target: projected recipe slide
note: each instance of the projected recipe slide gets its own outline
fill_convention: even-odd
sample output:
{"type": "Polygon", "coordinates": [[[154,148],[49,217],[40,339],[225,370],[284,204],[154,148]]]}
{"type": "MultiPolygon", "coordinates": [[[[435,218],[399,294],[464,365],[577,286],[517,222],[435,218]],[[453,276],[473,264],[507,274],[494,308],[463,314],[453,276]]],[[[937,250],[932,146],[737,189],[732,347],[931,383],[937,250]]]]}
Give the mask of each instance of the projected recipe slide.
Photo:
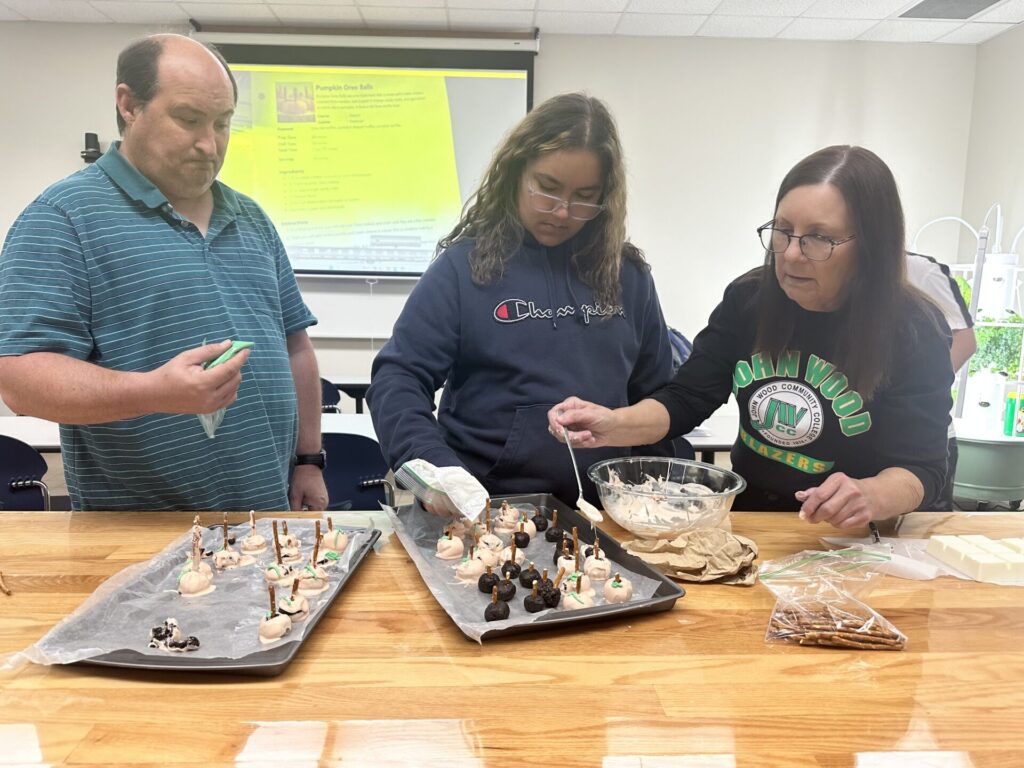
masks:
{"type": "Polygon", "coordinates": [[[508,130],[526,113],[526,72],[234,65],[240,91],[227,160],[219,177],[230,186],[255,198],[275,222],[296,271],[419,274],[428,266],[438,240],[457,223],[465,198],[475,190],[494,150],[508,130]]]}

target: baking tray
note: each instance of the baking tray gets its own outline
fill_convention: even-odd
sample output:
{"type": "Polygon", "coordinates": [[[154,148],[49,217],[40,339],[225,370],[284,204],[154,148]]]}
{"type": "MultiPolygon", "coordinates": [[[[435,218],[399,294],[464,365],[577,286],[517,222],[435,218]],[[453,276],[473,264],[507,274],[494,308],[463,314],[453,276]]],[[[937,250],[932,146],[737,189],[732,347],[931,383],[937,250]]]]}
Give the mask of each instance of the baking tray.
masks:
{"type": "MultiPolygon", "coordinates": [[[[223,658],[200,658],[190,657],[186,654],[161,656],[140,653],[129,648],[73,662],[77,664],[155,671],[178,671],[273,676],[281,674],[298,652],[350,578],[381,536],[381,530],[368,529],[369,536],[352,554],[349,567],[336,581],[332,579],[330,589],[320,596],[322,602],[310,616],[303,636],[237,659],[223,658]]],[[[220,526],[209,526],[214,529],[220,526]]]]}
{"type": "MultiPolygon", "coordinates": [[[[685,595],[685,590],[639,558],[629,553],[613,538],[602,530],[600,534],[601,549],[613,562],[627,569],[659,583],[651,597],[620,604],[605,604],[572,611],[551,609],[531,617],[529,621],[513,622],[484,630],[479,637],[480,641],[519,634],[571,627],[589,623],[671,610],[678,599],[685,595]]],[[[577,526],[581,544],[593,545],[591,522],[550,493],[492,497],[492,511],[504,501],[514,504],[532,504],[542,509],[550,521],[552,511],[557,509],[559,526],[568,531],[577,526]]],[[[471,593],[470,599],[479,604],[481,613],[489,598],[472,587],[465,589],[447,582],[437,583],[431,567],[423,565],[418,553],[410,553],[413,561],[431,592],[437,598],[436,590],[441,590],[461,601],[465,593],[471,593]]],[[[428,514],[418,502],[396,509],[395,513],[400,522],[403,514],[428,514]]],[[[442,602],[438,600],[453,621],[468,638],[476,640],[442,602]]],[[[396,532],[408,551],[407,534],[404,529],[396,525],[396,532]]],[[[555,545],[545,542],[544,554],[549,560],[555,545]]],[[[539,568],[542,563],[534,556],[539,568]]],[[[514,599],[520,600],[521,590],[514,599]]],[[[439,519],[438,529],[443,527],[439,519]]]]}

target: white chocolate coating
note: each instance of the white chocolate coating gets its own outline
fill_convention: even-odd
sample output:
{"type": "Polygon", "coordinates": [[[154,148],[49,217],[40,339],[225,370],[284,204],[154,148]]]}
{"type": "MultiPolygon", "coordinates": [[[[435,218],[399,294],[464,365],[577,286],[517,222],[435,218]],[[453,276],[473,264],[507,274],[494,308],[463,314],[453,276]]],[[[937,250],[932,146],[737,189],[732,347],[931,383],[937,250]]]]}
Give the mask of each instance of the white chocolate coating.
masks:
{"type": "Polygon", "coordinates": [[[468,584],[476,584],[479,577],[485,570],[485,562],[475,557],[472,559],[464,559],[456,568],[456,577],[461,581],[468,584]]]}
{"type": "Polygon", "coordinates": [[[535,524],[530,520],[524,516],[521,516],[515,528],[516,533],[520,530],[519,525],[521,523],[523,527],[523,531],[531,537],[531,539],[536,536],[537,532],[535,524]]]}
{"type": "Polygon", "coordinates": [[[486,549],[491,551],[500,552],[504,545],[502,539],[493,533],[486,533],[481,535],[477,543],[478,548],[486,549]]]}
{"type": "Polygon", "coordinates": [[[265,537],[257,533],[254,533],[249,536],[243,538],[239,544],[241,551],[246,554],[252,555],[259,554],[267,550],[268,546],[265,537]]]}
{"type": "MultiPolygon", "coordinates": [[[[504,564],[505,563],[512,559],[512,547],[507,547],[500,552],[499,559],[500,563],[504,564]]],[[[517,548],[515,555],[515,562],[520,565],[524,565],[526,558],[522,549],[517,548]]]]}
{"type": "Polygon", "coordinates": [[[303,621],[309,616],[310,609],[308,600],[300,594],[294,597],[286,596],[279,598],[277,605],[279,612],[289,616],[293,624],[303,621]]]}
{"type": "Polygon", "coordinates": [[[592,555],[586,559],[584,566],[584,571],[589,578],[593,581],[604,581],[611,577],[611,572],[612,566],[610,561],[606,558],[602,556],[598,558],[592,555]]]}
{"type": "Polygon", "coordinates": [[[272,584],[276,587],[290,587],[295,579],[295,575],[291,566],[287,564],[270,563],[264,570],[264,577],[266,582],[272,584]]]}
{"type": "Polygon", "coordinates": [[[195,571],[188,567],[180,574],[178,582],[178,591],[182,596],[189,597],[196,597],[205,595],[214,591],[215,587],[212,583],[211,576],[201,571],[195,571]]]}
{"type": "Polygon", "coordinates": [[[576,610],[594,606],[593,592],[588,593],[584,592],[579,594],[573,592],[563,596],[561,604],[567,610],[576,610]]]}
{"type": "MultiPolygon", "coordinates": [[[[211,578],[213,575],[213,571],[210,564],[200,559],[196,564],[196,570],[211,578]]],[[[192,560],[190,556],[183,565],[183,569],[191,569],[192,560]]]]}
{"type": "Polygon", "coordinates": [[[268,644],[276,641],[280,639],[290,631],[292,627],[292,621],[287,615],[281,614],[277,614],[272,617],[266,615],[261,619],[259,627],[259,641],[263,644],[268,644]]]}
{"type": "Polygon", "coordinates": [[[222,549],[214,554],[214,564],[217,569],[224,570],[238,568],[241,564],[241,555],[237,551],[229,549],[222,549]]]}
{"type": "Polygon", "coordinates": [[[321,567],[314,567],[307,564],[304,568],[298,571],[296,577],[299,581],[299,585],[298,590],[300,594],[309,596],[319,594],[325,591],[329,588],[329,584],[327,572],[321,567]]]}
{"type": "Polygon", "coordinates": [[[460,538],[443,536],[437,541],[436,550],[436,557],[445,560],[455,560],[461,558],[464,550],[464,545],[460,538]]]}
{"type": "Polygon", "coordinates": [[[293,534],[278,533],[277,539],[282,549],[287,548],[300,546],[300,542],[297,536],[293,534]]]}
{"type": "Polygon", "coordinates": [[[633,587],[631,581],[625,578],[621,578],[618,582],[613,579],[606,581],[603,591],[603,595],[606,602],[611,604],[628,602],[632,597],[633,593],[633,587]]]}
{"type": "Polygon", "coordinates": [[[577,578],[582,580],[582,584],[579,591],[583,595],[595,596],[595,592],[592,586],[590,578],[585,574],[578,572],[574,572],[566,575],[558,586],[564,597],[577,593],[576,582],[577,578]]]}
{"type": "Polygon", "coordinates": [[[478,547],[474,553],[474,559],[479,560],[485,566],[497,567],[499,560],[499,552],[497,551],[478,547]]]}
{"type": "Polygon", "coordinates": [[[281,546],[281,558],[284,563],[299,563],[303,560],[303,556],[298,546],[288,546],[290,547],[281,546]]]}
{"type": "Polygon", "coordinates": [[[339,553],[344,552],[347,547],[349,542],[349,538],[346,532],[340,529],[335,529],[326,532],[321,536],[320,547],[321,554],[327,551],[333,551],[339,553]]]}

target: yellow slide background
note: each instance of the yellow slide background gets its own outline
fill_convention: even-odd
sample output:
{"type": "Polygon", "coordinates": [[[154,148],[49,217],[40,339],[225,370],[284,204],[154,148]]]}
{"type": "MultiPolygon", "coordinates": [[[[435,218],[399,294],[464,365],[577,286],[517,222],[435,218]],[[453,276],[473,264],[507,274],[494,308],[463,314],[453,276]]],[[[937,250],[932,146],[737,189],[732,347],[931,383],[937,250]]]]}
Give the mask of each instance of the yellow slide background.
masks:
{"type": "Polygon", "coordinates": [[[416,236],[434,241],[451,229],[460,214],[461,202],[445,78],[465,73],[434,70],[396,70],[234,65],[240,88],[239,109],[233,122],[229,156],[219,177],[227,184],[256,198],[272,217],[287,245],[315,246],[341,243],[346,246],[370,245],[380,233],[416,236]]]}

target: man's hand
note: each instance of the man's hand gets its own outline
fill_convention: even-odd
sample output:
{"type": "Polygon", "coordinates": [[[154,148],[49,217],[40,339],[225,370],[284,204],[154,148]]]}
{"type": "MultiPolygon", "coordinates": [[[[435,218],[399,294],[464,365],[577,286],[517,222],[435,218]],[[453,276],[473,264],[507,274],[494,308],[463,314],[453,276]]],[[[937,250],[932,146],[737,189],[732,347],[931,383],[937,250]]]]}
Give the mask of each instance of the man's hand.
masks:
{"type": "Polygon", "coordinates": [[[157,411],[169,413],[202,414],[212,413],[235,402],[241,381],[241,370],[251,352],[246,348],[226,362],[210,369],[204,369],[202,365],[215,359],[230,347],[231,340],[184,351],[147,375],[152,377],[154,395],[152,401],[157,411]]]}
{"type": "Polygon", "coordinates": [[[319,467],[312,465],[300,465],[294,466],[289,491],[289,503],[292,511],[300,511],[306,508],[312,511],[326,511],[329,499],[322,472],[319,467]]]}

